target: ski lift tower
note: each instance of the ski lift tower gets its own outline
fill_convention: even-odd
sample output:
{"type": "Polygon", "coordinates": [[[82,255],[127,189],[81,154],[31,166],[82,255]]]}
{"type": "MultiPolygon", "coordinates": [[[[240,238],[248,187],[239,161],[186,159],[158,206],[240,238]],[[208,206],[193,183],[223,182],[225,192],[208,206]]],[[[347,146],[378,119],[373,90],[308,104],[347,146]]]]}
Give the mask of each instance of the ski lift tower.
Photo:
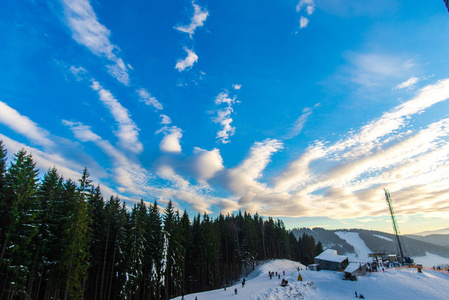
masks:
{"type": "Polygon", "coordinates": [[[404,252],[404,247],[401,240],[400,235],[399,228],[396,221],[394,212],[392,202],[389,191],[386,189],[384,189],[386,198],[386,201],[389,207],[390,212],[393,224],[393,226],[397,241],[401,259],[400,263],[406,263],[408,259],[411,263],[411,261],[409,257],[405,257],[404,252]]]}

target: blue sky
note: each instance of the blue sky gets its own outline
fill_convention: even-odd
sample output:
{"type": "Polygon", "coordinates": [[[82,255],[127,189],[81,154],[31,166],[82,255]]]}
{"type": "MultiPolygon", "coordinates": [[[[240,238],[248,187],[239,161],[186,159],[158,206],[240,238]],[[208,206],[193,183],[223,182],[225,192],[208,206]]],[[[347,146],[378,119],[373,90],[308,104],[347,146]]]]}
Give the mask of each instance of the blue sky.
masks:
{"type": "Polygon", "coordinates": [[[449,73],[449,15],[443,1],[411,1],[389,0],[367,1],[332,0],[260,1],[90,1],[86,0],[20,1],[6,0],[0,6],[0,136],[11,155],[23,147],[32,154],[42,174],[54,165],[65,178],[78,179],[86,166],[106,197],[117,195],[131,206],[141,198],[152,203],[156,198],[162,207],[171,199],[180,210],[188,209],[189,214],[246,211],[283,219],[287,227],[363,228],[392,231],[383,189],[388,188],[392,196],[402,232],[409,233],[446,227],[449,214],[449,73]]]}

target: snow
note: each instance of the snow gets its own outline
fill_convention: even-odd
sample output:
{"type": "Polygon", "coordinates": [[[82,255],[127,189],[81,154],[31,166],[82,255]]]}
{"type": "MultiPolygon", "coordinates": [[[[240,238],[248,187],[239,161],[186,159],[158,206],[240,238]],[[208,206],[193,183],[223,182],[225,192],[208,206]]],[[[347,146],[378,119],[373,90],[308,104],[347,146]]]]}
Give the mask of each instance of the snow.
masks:
{"type": "MultiPolygon", "coordinates": [[[[449,274],[426,269],[420,274],[415,268],[395,269],[388,269],[384,272],[377,272],[369,273],[365,276],[357,276],[358,281],[343,280],[344,273],[332,271],[313,271],[302,269],[300,273],[304,281],[297,281],[298,275],[297,268],[305,268],[299,263],[287,260],[274,260],[259,266],[246,279],[245,287],[241,288],[241,281],[225,290],[223,289],[187,295],[183,299],[188,300],[194,300],[196,296],[199,300],[212,299],[216,300],[227,299],[275,300],[282,299],[342,299],[355,298],[355,290],[358,294],[362,294],[367,299],[439,299],[446,298],[449,293],[449,274]],[[269,279],[268,271],[286,272],[285,278],[290,282],[285,288],[280,286],[283,276],[279,279],[269,279]],[[238,288],[238,294],[234,295],[234,288],[238,288]]],[[[177,296],[176,300],[182,299],[177,296]]]]}
{"type": "Polygon", "coordinates": [[[346,256],[338,255],[337,256],[337,251],[332,249],[327,249],[317,256],[314,258],[327,261],[340,263],[346,259],[348,258],[346,256]]]}
{"type": "Polygon", "coordinates": [[[344,271],[345,272],[351,273],[355,271],[360,268],[360,263],[350,263],[346,268],[344,271]]]}
{"type": "Polygon", "coordinates": [[[366,245],[364,241],[360,238],[359,233],[355,232],[334,232],[342,239],[343,239],[349,244],[353,246],[355,250],[355,254],[348,254],[348,258],[350,262],[367,262],[372,261],[372,259],[368,257],[368,254],[373,252],[366,246],[366,245]]]}
{"type": "Polygon", "coordinates": [[[427,252],[425,256],[417,257],[413,257],[415,263],[423,265],[425,267],[431,267],[445,264],[449,264],[449,258],[444,257],[440,256],[427,252]]]}
{"type": "Polygon", "coordinates": [[[372,234],[375,236],[381,239],[383,239],[389,241],[394,242],[393,239],[383,236],[375,234],[372,234]]]}

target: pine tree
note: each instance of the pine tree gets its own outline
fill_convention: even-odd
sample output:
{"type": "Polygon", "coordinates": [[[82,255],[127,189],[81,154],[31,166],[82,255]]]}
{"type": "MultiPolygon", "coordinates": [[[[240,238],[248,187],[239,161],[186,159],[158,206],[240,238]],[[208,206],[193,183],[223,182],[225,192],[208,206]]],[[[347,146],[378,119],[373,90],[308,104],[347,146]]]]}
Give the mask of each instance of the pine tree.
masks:
{"type": "Polygon", "coordinates": [[[107,248],[107,241],[106,226],[103,195],[102,197],[99,185],[95,188],[91,187],[91,192],[87,194],[89,221],[90,224],[89,229],[90,236],[89,255],[91,263],[88,272],[88,281],[86,289],[86,296],[89,298],[98,299],[102,299],[103,293],[102,277],[104,274],[104,249],[107,248]]]}
{"type": "Polygon", "coordinates": [[[67,272],[67,278],[64,296],[64,300],[69,299],[81,299],[83,296],[83,286],[87,276],[87,271],[89,267],[89,223],[87,198],[90,185],[87,172],[83,172],[83,176],[80,180],[80,185],[78,188],[75,183],[70,180],[65,183],[65,196],[68,203],[68,212],[67,221],[65,229],[66,235],[66,247],[63,256],[63,262],[67,272]]]}
{"type": "Polygon", "coordinates": [[[142,200],[136,205],[135,205],[131,213],[130,223],[131,227],[128,234],[129,237],[128,242],[128,265],[126,275],[126,282],[124,288],[124,299],[131,299],[135,293],[136,294],[140,292],[140,282],[143,281],[143,262],[145,251],[145,246],[147,243],[145,236],[145,225],[147,210],[143,201],[142,200]]]}
{"type": "Polygon", "coordinates": [[[38,172],[32,159],[31,155],[27,155],[23,148],[15,155],[14,160],[5,177],[5,192],[6,206],[10,206],[7,223],[5,229],[5,237],[0,258],[3,263],[8,266],[8,271],[10,280],[6,281],[5,291],[7,289],[9,295],[15,298],[26,297],[26,284],[31,275],[31,260],[34,248],[31,242],[38,231],[38,226],[35,221],[39,208],[36,194],[38,178],[37,178],[38,172]]]}

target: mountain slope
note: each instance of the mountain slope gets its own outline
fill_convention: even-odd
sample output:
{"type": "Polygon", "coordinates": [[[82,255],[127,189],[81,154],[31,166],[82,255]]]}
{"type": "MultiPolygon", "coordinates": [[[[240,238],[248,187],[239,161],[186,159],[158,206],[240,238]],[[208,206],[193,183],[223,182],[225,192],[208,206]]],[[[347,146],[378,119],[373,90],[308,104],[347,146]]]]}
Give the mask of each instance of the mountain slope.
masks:
{"type": "MultiPolygon", "coordinates": [[[[247,277],[245,287],[242,288],[240,281],[229,288],[188,295],[183,298],[187,300],[193,300],[198,296],[198,300],[211,299],[217,300],[226,299],[252,299],[257,300],[300,299],[346,299],[355,297],[355,290],[359,294],[363,294],[366,299],[440,299],[449,294],[449,274],[425,269],[422,273],[417,273],[417,269],[388,269],[384,272],[377,272],[358,277],[358,281],[351,281],[343,280],[343,273],[330,271],[316,271],[304,270],[300,271],[304,281],[297,281],[298,273],[297,268],[302,266],[299,263],[287,260],[274,260],[257,267],[255,271],[247,277]],[[280,286],[281,279],[269,279],[268,271],[279,272],[286,271],[286,278],[290,283],[285,287],[280,286]],[[238,291],[237,295],[233,294],[236,287],[238,291]]],[[[176,300],[182,299],[177,296],[176,300]]]]}
{"type": "MultiPolygon", "coordinates": [[[[343,238],[336,232],[351,232],[358,233],[360,237],[371,252],[378,251],[386,252],[388,254],[394,254],[398,253],[396,238],[393,234],[377,231],[358,229],[327,230],[322,228],[315,228],[313,229],[305,228],[293,229],[292,232],[298,237],[305,233],[313,236],[317,243],[319,240],[323,244],[324,248],[331,248],[337,250],[339,254],[345,255],[352,254],[357,254],[353,245],[343,238]]],[[[447,247],[430,243],[405,236],[401,237],[406,250],[406,255],[413,257],[422,257],[429,253],[443,257],[449,258],[449,247],[447,247]]]]}

